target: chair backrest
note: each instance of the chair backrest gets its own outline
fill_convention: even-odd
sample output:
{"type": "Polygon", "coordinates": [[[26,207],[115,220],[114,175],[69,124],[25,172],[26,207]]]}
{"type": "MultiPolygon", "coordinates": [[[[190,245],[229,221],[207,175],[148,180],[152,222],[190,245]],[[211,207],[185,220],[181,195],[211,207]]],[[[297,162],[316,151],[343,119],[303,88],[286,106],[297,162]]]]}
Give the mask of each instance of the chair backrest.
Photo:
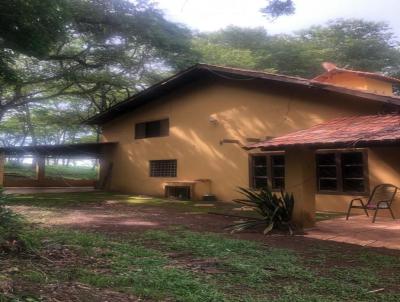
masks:
{"type": "Polygon", "coordinates": [[[368,204],[372,204],[376,205],[377,203],[382,201],[387,203],[390,206],[397,192],[397,186],[390,184],[379,184],[373,189],[372,193],[369,198],[368,203],[368,204]]]}

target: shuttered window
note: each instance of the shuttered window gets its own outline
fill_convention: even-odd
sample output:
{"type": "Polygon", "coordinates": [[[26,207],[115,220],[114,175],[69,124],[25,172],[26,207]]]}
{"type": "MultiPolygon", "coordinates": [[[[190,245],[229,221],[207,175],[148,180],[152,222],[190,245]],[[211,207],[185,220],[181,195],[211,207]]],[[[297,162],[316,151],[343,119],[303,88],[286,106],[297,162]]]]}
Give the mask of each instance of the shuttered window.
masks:
{"type": "Polygon", "coordinates": [[[168,136],[169,134],[169,119],[162,119],[164,120],[159,120],[146,122],[138,123],[135,126],[135,139],[139,139],[155,137],[161,137],[168,136]]]}

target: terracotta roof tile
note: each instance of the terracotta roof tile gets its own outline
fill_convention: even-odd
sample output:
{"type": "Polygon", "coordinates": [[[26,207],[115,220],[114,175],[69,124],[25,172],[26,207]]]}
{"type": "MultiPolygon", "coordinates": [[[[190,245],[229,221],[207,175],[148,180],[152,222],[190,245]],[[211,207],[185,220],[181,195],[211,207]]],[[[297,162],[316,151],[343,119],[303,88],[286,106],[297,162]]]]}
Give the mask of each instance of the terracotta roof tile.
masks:
{"type": "Polygon", "coordinates": [[[346,69],[337,67],[313,78],[312,81],[323,82],[331,75],[341,73],[350,73],[366,77],[385,81],[393,83],[400,83],[400,80],[396,78],[384,75],[385,74],[376,73],[361,71],[346,69]]]}
{"type": "Polygon", "coordinates": [[[302,130],[279,137],[268,140],[247,146],[248,149],[259,148],[273,150],[297,146],[328,147],[357,147],[382,144],[400,143],[400,114],[388,114],[386,115],[379,115],[357,116],[337,118],[314,126],[308,129],[302,130]]]}

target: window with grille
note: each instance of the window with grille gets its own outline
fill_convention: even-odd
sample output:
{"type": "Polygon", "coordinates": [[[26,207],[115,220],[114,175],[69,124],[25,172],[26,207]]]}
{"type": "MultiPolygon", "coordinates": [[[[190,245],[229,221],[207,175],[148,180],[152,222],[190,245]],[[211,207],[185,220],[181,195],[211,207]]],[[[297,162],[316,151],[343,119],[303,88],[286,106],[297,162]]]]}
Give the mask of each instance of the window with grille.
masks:
{"type": "Polygon", "coordinates": [[[191,191],[190,186],[166,186],[165,189],[165,197],[170,199],[185,200],[190,200],[191,198],[191,191]]]}
{"type": "Polygon", "coordinates": [[[336,151],[338,152],[319,153],[316,156],[318,190],[321,192],[334,192],[357,193],[365,193],[368,189],[367,182],[366,171],[367,167],[366,154],[365,152],[360,152],[336,151]]]}
{"type": "Polygon", "coordinates": [[[150,163],[150,177],[177,177],[177,160],[151,160],[150,163]]]}
{"type": "Polygon", "coordinates": [[[285,158],[283,154],[258,154],[256,155],[251,155],[250,160],[250,185],[252,188],[259,189],[264,187],[268,187],[276,190],[283,189],[285,185],[285,158]]]}
{"type": "Polygon", "coordinates": [[[159,120],[147,122],[137,123],[135,126],[135,139],[139,139],[155,137],[159,137],[168,136],[169,134],[169,119],[162,119],[164,120],[159,120]]]}

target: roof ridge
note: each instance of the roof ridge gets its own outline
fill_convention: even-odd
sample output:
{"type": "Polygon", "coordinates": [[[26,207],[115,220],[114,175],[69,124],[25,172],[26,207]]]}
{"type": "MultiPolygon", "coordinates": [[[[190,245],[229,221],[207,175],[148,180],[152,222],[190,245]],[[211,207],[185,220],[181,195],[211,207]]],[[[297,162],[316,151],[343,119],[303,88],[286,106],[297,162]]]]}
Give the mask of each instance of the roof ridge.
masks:
{"type": "Polygon", "coordinates": [[[306,82],[308,82],[312,80],[310,79],[304,78],[304,77],[287,75],[278,73],[268,72],[260,70],[243,68],[234,67],[219,65],[203,63],[197,63],[195,66],[210,68],[214,68],[223,69],[229,71],[239,71],[253,73],[258,74],[262,74],[270,76],[275,76],[289,78],[298,80],[302,80],[306,82]]]}

